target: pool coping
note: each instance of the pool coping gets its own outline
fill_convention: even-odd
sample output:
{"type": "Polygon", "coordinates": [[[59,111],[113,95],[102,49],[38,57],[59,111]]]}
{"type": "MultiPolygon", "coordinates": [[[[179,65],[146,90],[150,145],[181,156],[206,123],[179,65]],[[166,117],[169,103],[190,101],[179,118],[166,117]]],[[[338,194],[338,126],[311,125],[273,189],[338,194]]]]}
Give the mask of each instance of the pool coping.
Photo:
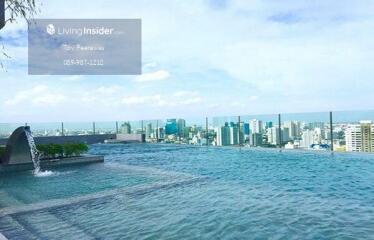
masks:
{"type": "MultiPolygon", "coordinates": [[[[83,156],[76,157],[62,158],[48,159],[42,160],[40,162],[42,168],[45,167],[63,166],[68,165],[82,164],[97,163],[104,162],[104,156],[100,155],[85,155],[83,156]]],[[[28,163],[18,164],[0,165],[0,173],[3,172],[15,172],[20,171],[33,170],[34,168],[33,163],[32,162],[28,163]]]]}

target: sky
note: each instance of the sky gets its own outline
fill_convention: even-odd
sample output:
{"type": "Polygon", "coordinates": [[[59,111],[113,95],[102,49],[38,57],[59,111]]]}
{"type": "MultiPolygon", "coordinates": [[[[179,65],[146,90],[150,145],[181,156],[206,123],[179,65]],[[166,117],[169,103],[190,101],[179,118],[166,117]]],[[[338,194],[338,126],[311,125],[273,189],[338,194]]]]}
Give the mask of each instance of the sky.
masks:
{"type": "Polygon", "coordinates": [[[343,0],[186,0],[101,0],[59,1],[43,0],[39,5],[38,18],[140,18],[142,22],[142,75],[132,76],[74,76],[29,76],[27,65],[27,24],[22,21],[8,25],[0,31],[0,40],[11,59],[0,58],[6,68],[0,71],[0,122],[114,121],[165,118],[202,118],[206,116],[242,115],[268,113],[319,112],[333,110],[357,110],[372,109],[373,84],[374,36],[374,2],[370,0],[347,1],[343,0]]]}

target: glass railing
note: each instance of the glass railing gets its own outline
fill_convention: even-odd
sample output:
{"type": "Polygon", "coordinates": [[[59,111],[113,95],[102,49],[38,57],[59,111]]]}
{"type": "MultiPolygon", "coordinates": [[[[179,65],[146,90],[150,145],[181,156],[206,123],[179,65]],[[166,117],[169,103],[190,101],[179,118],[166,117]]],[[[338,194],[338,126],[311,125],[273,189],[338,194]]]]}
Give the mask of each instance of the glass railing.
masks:
{"type": "Polygon", "coordinates": [[[364,111],[340,111],[332,112],[330,121],[330,112],[300,113],[291,113],[259,115],[226,116],[216,117],[184,118],[157,119],[133,121],[120,120],[104,122],[100,121],[84,122],[27,123],[0,123],[0,138],[8,138],[13,130],[19,126],[28,125],[32,129],[34,136],[61,136],[107,134],[144,134],[146,142],[154,143],[159,142],[168,143],[219,146],[238,146],[295,149],[326,150],[361,152],[374,152],[374,115],[374,109],[364,111]]]}

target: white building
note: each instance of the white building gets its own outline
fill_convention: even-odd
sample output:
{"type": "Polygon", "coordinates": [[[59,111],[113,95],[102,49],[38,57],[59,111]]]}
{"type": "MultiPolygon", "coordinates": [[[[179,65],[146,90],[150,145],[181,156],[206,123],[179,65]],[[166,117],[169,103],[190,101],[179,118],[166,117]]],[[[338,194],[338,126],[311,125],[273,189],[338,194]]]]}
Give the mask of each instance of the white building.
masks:
{"type": "Polygon", "coordinates": [[[217,128],[215,130],[217,134],[217,140],[216,138],[217,146],[225,146],[230,145],[231,141],[231,135],[230,126],[229,128],[227,124],[225,126],[217,128]]]}
{"type": "Polygon", "coordinates": [[[300,138],[301,132],[301,123],[297,121],[287,121],[283,123],[284,128],[289,128],[289,136],[292,140],[300,138]]]}
{"type": "Polygon", "coordinates": [[[374,127],[371,121],[360,121],[360,124],[352,124],[348,125],[345,131],[346,151],[355,152],[373,152],[374,150],[374,127]]]}
{"type": "Polygon", "coordinates": [[[230,127],[230,144],[233,145],[237,145],[238,143],[239,134],[238,136],[239,131],[238,133],[238,128],[236,127],[230,127]]]}
{"type": "Polygon", "coordinates": [[[250,133],[262,133],[263,131],[263,125],[261,120],[253,119],[249,121],[250,133]]]}

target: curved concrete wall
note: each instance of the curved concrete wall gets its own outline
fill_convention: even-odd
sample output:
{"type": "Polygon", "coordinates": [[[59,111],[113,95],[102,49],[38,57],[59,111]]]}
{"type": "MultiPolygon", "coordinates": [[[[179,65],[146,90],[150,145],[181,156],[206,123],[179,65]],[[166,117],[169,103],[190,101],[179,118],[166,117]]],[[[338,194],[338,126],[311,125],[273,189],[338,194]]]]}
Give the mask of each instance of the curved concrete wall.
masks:
{"type": "Polygon", "coordinates": [[[28,163],[32,162],[30,148],[26,134],[26,131],[30,131],[29,127],[25,126],[26,127],[20,127],[15,130],[9,138],[6,147],[5,153],[2,159],[2,164],[21,164],[28,163]]]}

